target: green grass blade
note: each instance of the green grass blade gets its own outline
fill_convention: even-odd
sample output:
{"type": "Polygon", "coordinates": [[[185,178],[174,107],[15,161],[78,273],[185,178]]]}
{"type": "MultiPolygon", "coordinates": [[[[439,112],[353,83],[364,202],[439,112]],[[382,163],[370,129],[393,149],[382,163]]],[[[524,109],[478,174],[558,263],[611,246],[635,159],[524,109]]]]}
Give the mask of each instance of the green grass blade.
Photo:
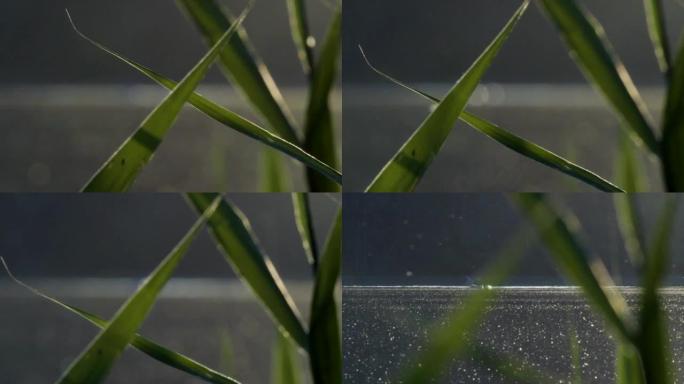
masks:
{"type": "Polygon", "coordinates": [[[128,344],[132,342],[138,329],[152,308],[158,295],[183,257],[204,224],[214,213],[220,200],[216,199],[208,205],[200,217],[176,246],[144,281],[135,292],[117,312],[112,319],[73,362],[57,382],[63,384],[98,383],[104,380],[115,362],[128,344]]]}
{"type": "Polygon", "coordinates": [[[294,216],[296,225],[302,242],[302,246],[305,252],[308,261],[315,273],[317,272],[318,262],[318,252],[314,230],[312,216],[309,199],[309,195],[306,193],[292,193],[292,199],[294,216]]]}
{"type": "Polygon", "coordinates": [[[561,215],[558,210],[549,203],[543,194],[518,194],[513,197],[525,215],[537,228],[540,238],[543,242],[556,262],[570,279],[580,286],[591,304],[606,320],[609,326],[615,331],[617,336],[626,340],[632,340],[634,326],[626,302],[620,293],[615,290],[607,288],[614,285],[603,263],[598,258],[590,261],[587,251],[583,248],[578,239],[579,222],[575,217],[566,212],[561,215]]]}
{"type": "Polygon", "coordinates": [[[572,366],[572,384],[582,384],[581,354],[581,348],[578,337],[576,329],[572,326],[569,336],[570,336],[571,368],[572,366]]]}
{"type": "Polygon", "coordinates": [[[678,51],[672,70],[671,83],[668,91],[663,120],[662,157],[665,183],[668,191],[675,192],[684,192],[684,150],[684,116],[684,74],[684,39],[682,39],[678,51]]]}
{"type": "Polygon", "coordinates": [[[315,280],[311,309],[309,340],[309,353],[311,369],[315,384],[342,384],[342,361],[341,338],[337,304],[335,298],[335,288],[338,283],[341,269],[342,245],[342,212],[340,208],[337,214],[332,227],[328,235],[315,280]]]}
{"type": "Polygon", "coordinates": [[[260,190],[263,192],[283,192],[290,191],[292,188],[289,178],[286,177],[287,173],[284,165],[278,153],[270,148],[264,148],[260,154],[261,169],[260,182],[261,186],[260,190]]]}
{"type": "MultiPolygon", "coordinates": [[[[341,49],[341,17],[342,13],[341,6],[338,6],[335,11],[324,42],[322,46],[320,56],[312,73],[312,78],[310,86],[308,105],[306,115],[304,149],[324,162],[336,168],[338,163],[330,100],[330,96],[335,82],[341,49]]],[[[307,170],[307,179],[311,192],[334,192],[339,191],[339,186],[322,177],[311,170],[307,170]]]]}
{"type": "Polygon", "coordinates": [[[412,191],[418,183],[445,141],[453,126],[480,80],[529,4],[527,0],[521,5],[500,33],[462,77],[451,89],[443,100],[384,167],[367,188],[366,192],[403,192],[412,191]]]}
{"type": "Polygon", "coordinates": [[[287,4],[289,16],[289,22],[293,40],[297,49],[298,57],[302,66],[304,73],[308,75],[311,74],[314,67],[314,60],[313,49],[315,41],[309,30],[304,0],[287,0],[287,4]]]}
{"type": "Polygon", "coordinates": [[[621,188],[598,175],[538,145],[504,130],[493,124],[466,111],[464,111],[460,117],[469,125],[505,146],[514,151],[549,167],[579,180],[602,191],[609,192],[624,192],[621,188]]]}
{"type": "MultiPolygon", "coordinates": [[[[459,118],[475,129],[514,151],[522,155],[559,171],[584,182],[602,191],[617,192],[622,191],[619,187],[588,170],[577,165],[570,161],[555,154],[532,142],[511,133],[486,120],[471,113],[464,109],[459,118]]],[[[439,103],[441,100],[427,93],[412,87],[392,77],[373,66],[370,62],[360,46],[362,56],[370,68],[384,78],[435,103],[439,103]]]]}
{"type": "MultiPolygon", "coordinates": [[[[209,221],[209,227],[221,251],[236,273],[253,291],[266,308],[281,332],[291,337],[303,350],[308,350],[307,336],[295,304],[271,261],[261,250],[252,231],[248,220],[240,211],[226,200],[222,200],[215,214],[209,221]]],[[[197,211],[201,212],[217,195],[213,193],[188,193],[188,200],[197,211]]]]}
{"type": "Polygon", "coordinates": [[[302,381],[299,376],[299,368],[297,364],[297,352],[293,347],[290,339],[278,332],[277,338],[272,353],[272,384],[298,384],[302,381]]]}
{"type": "Polygon", "coordinates": [[[666,318],[658,294],[658,289],[661,285],[669,263],[669,251],[677,209],[677,201],[675,197],[669,197],[664,205],[646,261],[641,308],[641,331],[639,341],[639,346],[647,383],[672,383],[672,369],[666,318]]]}
{"type": "MultiPolygon", "coordinates": [[[[160,362],[201,379],[207,382],[217,384],[240,384],[238,381],[212,369],[207,367],[192,359],[177,352],[173,351],[136,333],[130,345],[151,357],[160,362]]],[[[79,316],[100,328],[104,328],[110,323],[96,315],[74,306],[62,302],[46,294],[16,278],[11,272],[4,260],[0,256],[0,261],[11,279],[34,294],[67,310],[79,316]]]]}
{"type": "Polygon", "coordinates": [[[648,186],[645,179],[643,170],[640,163],[632,141],[629,138],[626,133],[621,132],[619,141],[618,152],[614,164],[616,182],[621,185],[625,192],[631,193],[638,192],[644,192],[648,191],[648,186]]]}
{"type": "Polygon", "coordinates": [[[666,30],[664,14],[661,0],[644,0],[644,5],[649,32],[650,37],[654,48],[654,52],[661,70],[667,77],[669,77],[671,65],[671,57],[668,38],[666,30]]]}
{"type": "MultiPolygon", "coordinates": [[[[262,128],[250,121],[226,109],[196,93],[190,97],[189,102],[199,110],[219,122],[237,131],[263,143],[303,163],[315,171],[337,183],[341,183],[342,175],[336,170],[317,159],[296,145],[262,128]]],[[[146,67],[127,58],[95,41],[83,34],[74,26],[77,32],[85,39],[99,48],[128,64],[164,87],[171,89],[177,85],[174,81],[157,73],[146,67]]]]}
{"type": "Polygon", "coordinates": [[[613,194],[613,200],[619,229],[621,233],[625,248],[632,264],[638,269],[642,268],[645,258],[643,237],[643,233],[634,194],[613,194]]]}
{"type": "Polygon", "coordinates": [[[230,28],[226,30],[218,41],[184,78],[152,112],[148,115],[133,135],[127,139],[96,173],[83,189],[86,192],[122,192],[128,190],[139,173],[151,158],[170,127],[172,126],[186,101],[190,97],[213,63],[222,48],[230,39],[246,16],[250,8],[249,6],[230,28]]]}
{"type": "Polygon", "coordinates": [[[487,310],[489,302],[496,296],[496,290],[489,287],[502,284],[513,270],[522,256],[528,248],[530,241],[529,231],[525,230],[517,233],[505,243],[495,261],[487,267],[482,276],[483,288],[477,290],[468,296],[459,307],[445,317],[446,321],[444,325],[434,328],[430,332],[427,344],[415,359],[410,362],[410,366],[406,366],[401,375],[402,380],[396,380],[406,384],[420,384],[437,381],[450,361],[461,356],[469,350],[469,339],[487,310]]]}
{"type": "Polygon", "coordinates": [[[624,342],[620,342],[617,344],[616,355],[616,366],[615,370],[616,374],[616,384],[645,384],[646,382],[642,368],[640,356],[635,348],[631,344],[624,342]]]}
{"type": "Polygon", "coordinates": [[[613,50],[600,24],[590,13],[583,9],[573,0],[541,0],[540,4],[559,29],[571,51],[571,55],[592,83],[605,96],[622,120],[623,125],[637,145],[643,145],[656,155],[660,153],[659,146],[652,127],[651,118],[633,82],[626,69],[613,50]]]}
{"type": "MultiPolygon", "coordinates": [[[[283,153],[301,162],[308,167],[341,185],[342,176],[339,171],[324,163],[305,151],[296,144],[284,139],[237,114],[219,105],[195,92],[187,100],[197,109],[218,122],[283,153]]],[[[73,29],[83,38],[91,44],[134,68],[149,78],[168,89],[174,89],[178,83],[112,50],[82,33],[72,22],[73,29]]]]}
{"type": "MultiPolygon", "coordinates": [[[[299,143],[294,126],[293,119],[277,86],[268,69],[254,51],[244,28],[239,28],[238,33],[221,52],[219,58],[222,69],[231,82],[237,85],[242,90],[249,101],[269,123],[273,130],[284,139],[295,144],[299,143]]],[[[227,11],[223,10],[217,0],[178,0],[177,3],[197,27],[209,45],[214,45],[224,31],[231,23],[232,16],[227,11]]]]}

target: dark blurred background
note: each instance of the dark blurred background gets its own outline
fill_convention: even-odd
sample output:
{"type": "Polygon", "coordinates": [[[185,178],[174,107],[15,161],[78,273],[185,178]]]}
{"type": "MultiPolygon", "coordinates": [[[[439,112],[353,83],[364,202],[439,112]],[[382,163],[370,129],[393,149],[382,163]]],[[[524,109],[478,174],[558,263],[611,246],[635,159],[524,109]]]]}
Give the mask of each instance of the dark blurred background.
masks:
{"type": "MultiPolygon", "coordinates": [[[[0,194],[0,256],[4,257],[17,275],[28,277],[145,277],[177,243],[196,220],[197,215],[181,194],[98,194],[94,195],[62,194],[0,194]]],[[[269,255],[284,278],[309,281],[311,272],[304,255],[293,218],[290,194],[230,194],[226,197],[243,211],[252,224],[253,230],[265,252],[269,255]]],[[[176,275],[181,276],[226,277],[235,276],[207,231],[203,231],[194,243],[176,275]]],[[[311,196],[315,228],[321,245],[324,241],[337,206],[338,195],[317,194],[311,196]]]]}
{"type": "MultiPolygon", "coordinates": [[[[468,285],[476,283],[477,275],[489,262],[493,261],[509,239],[527,222],[507,195],[488,193],[474,194],[375,194],[371,195],[347,194],[344,198],[344,213],[345,233],[343,267],[343,284],[348,285],[468,285]]],[[[584,244],[591,254],[600,257],[612,273],[616,281],[626,284],[637,284],[628,259],[617,224],[611,196],[606,194],[585,194],[550,195],[550,198],[561,203],[577,215],[581,224],[584,244]]],[[[544,285],[567,284],[550,257],[534,235],[526,256],[508,282],[515,285],[544,285]]],[[[680,284],[684,282],[684,210],[680,209],[671,244],[671,281],[680,284]]],[[[639,194],[637,198],[646,234],[652,233],[663,202],[663,194],[639,194]]]]}
{"type": "MultiPolygon", "coordinates": [[[[207,52],[201,36],[172,0],[121,1],[37,0],[32,1],[5,1],[0,4],[0,44],[4,53],[0,56],[0,84],[121,83],[151,83],[148,79],[84,41],[73,31],[64,14],[67,8],[81,31],[110,47],[172,78],[180,78],[207,52]]],[[[304,84],[305,79],[301,72],[290,35],[285,1],[258,0],[244,24],[251,40],[278,83],[284,85],[304,84]]],[[[330,12],[322,1],[307,1],[311,28],[316,36],[323,36],[330,12]]],[[[247,4],[247,0],[225,0],[220,2],[237,15],[247,4]]],[[[225,83],[219,71],[214,70],[206,81],[225,83]]]]}
{"type": "MultiPolygon", "coordinates": [[[[357,45],[362,45],[367,55],[375,65],[402,80],[417,82],[455,82],[491,41],[518,7],[522,1],[480,0],[450,1],[446,0],[406,1],[376,0],[372,1],[352,0],[344,3],[343,38],[344,53],[344,84],[380,83],[385,81],[368,69],[358,52],[357,45]]],[[[570,58],[553,25],[533,0],[528,10],[520,21],[484,78],[484,82],[525,83],[569,83],[584,82],[584,78],[570,58]]],[[[580,2],[602,22],[608,36],[637,84],[661,84],[661,78],[647,32],[642,0],[586,0],[580,2]]],[[[667,0],[663,2],[672,42],[679,36],[684,16],[684,7],[676,0],[667,0]]]]}

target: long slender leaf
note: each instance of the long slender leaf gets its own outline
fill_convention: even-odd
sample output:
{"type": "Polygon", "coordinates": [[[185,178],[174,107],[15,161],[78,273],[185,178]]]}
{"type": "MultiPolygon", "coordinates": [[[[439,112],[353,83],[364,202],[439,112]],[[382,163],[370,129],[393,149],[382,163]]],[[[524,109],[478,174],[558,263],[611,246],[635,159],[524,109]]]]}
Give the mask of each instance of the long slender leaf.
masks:
{"type": "MultiPolygon", "coordinates": [[[[264,117],[277,134],[288,141],[296,144],[299,143],[296,133],[294,121],[278,88],[268,69],[257,55],[252,47],[244,28],[239,28],[238,33],[220,53],[220,60],[221,66],[229,80],[240,87],[249,101],[264,117]]],[[[202,34],[209,45],[214,45],[224,31],[232,22],[232,17],[227,10],[223,10],[217,0],[177,0],[178,4],[195,24],[202,34]]]]}
{"type": "Polygon", "coordinates": [[[576,329],[572,326],[569,336],[570,336],[570,349],[571,355],[572,377],[571,384],[582,384],[581,354],[581,348],[576,329]]]}
{"type": "Polygon", "coordinates": [[[626,130],[637,144],[643,145],[656,155],[660,153],[659,146],[652,127],[652,120],[630,76],[605,36],[604,30],[597,20],[587,11],[583,9],[573,0],[540,0],[540,4],[559,29],[571,51],[571,55],[591,82],[607,99],[620,117],[626,130]]]}
{"type": "MultiPolygon", "coordinates": [[[[289,141],[265,129],[237,114],[225,108],[195,92],[187,100],[197,109],[218,122],[283,153],[301,162],[308,167],[341,185],[342,175],[338,171],[306,152],[295,143],[289,141]]],[[[176,88],[176,82],[112,50],[82,33],[72,21],[73,28],[80,36],[93,45],[132,67],[154,81],[168,89],[176,88]]]]}
{"type": "Polygon", "coordinates": [[[620,293],[613,289],[608,288],[614,285],[603,263],[598,258],[590,261],[587,252],[580,243],[576,232],[579,224],[576,218],[568,213],[560,214],[558,210],[549,203],[543,194],[518,194],[514,197],[522,211],[537,228],[540,237],[556,262],[560,266],[567,276],[581,287],[589,301],[599,313],[603,315],[607,322],[621,339],[632,341],[634,325],[625,300],[620,293]]]}
{"type": "Polygon", "coordinates": [[[634,194],[614,194],[613,199],[618,225],[619,229],[621,233],[625,248],[632,264],[638,269],[642,268],[645,258],[645,253],[642,230],[635,198],[634,194]]]}
{"type": "MultiPolygon", "coordinates": [[[[253,291],[266,308],[274,320],[280,331],[292,338],[303,350],[308,350],[307,334],[303,326],[296,306],[270,259],[262,252],[252,231],[248,220],[240,211],[226,200],[222,200],[215,214],[209,221],[210,228],[219,248],[236,273],[253,291]]],[[[188,198],[191,205],[199,212],[203,211],[206,206],[218,195],[213,193],[188,193],[188,198]]]]}
{"type": "Polygon", "coordinates": [[[315,384],[340,384],[342,380],[342,362],[341,339],[338,312],[335,296],[335,288],[338,282],[341,268],[342,246],[342,212],[341,208],[338,212],[327,238],[323,254],[320,261],[320,266],[316,275],[313,296],[311,304],[311,311],[309,341],[310,348],[309,352],[311,369],[315,384]]]}
{"type": "Polygon", "coordinates": [[[646,383],[672,383],[672,372],[671,358],[669,354],[669,339],[667,335],[667,324],[657,290],[661,286],[669,261],[669,250],[677,207],[677,201],[675,197],[667,199],[662,211],[652,244],[649,250],[645,265],[646,266],[641,307],[641,331],[639,341],[639,347],[646,377],[646,383]]]}
{"type": "MultiPolygon", "coordinates": [[[[146,338],[138,334],[135,334],[131,343],[132,346],[151,357],[160,362],[201,379],[207,382],[217,384],[240,384],[237,380],[233,379],[198,362],[184,355],[169,349],[146,338]]],[[[0,257],[0,261],[11,279],[34,294],[71,312],[90,322],[100,328],[104,328],[109,325],[109,322],[96,315],[74,306],[62,302],[46,294],[16,278],[11,272],[4,259],[0,257]]]]}
{"type": "MultiPolygon", "coordinates": [[[[603,191],[610,191],[615,192],[622,191],[619,187],[588,170],[548,150],[532,142],[511,133],[486,120],[471,113],[464,109],[459,118],[475,129],[516,152],[527,157],[582,181],[603,191]]],[[[381,76],[398,85],[421,96],[434,103],[439,103],[441,100],[427,93],[410,86],[385,73],[372,65],[361,48],[359,47],[362,55],[369,67],[381,76]]]]}
{"type": "Polygon", "coordinates": [[[117,312],[112,319],[73,362],[57,382],[64,384],[97,383],[103,381],[126,346],[132,342],[138,329],[152,308],[158,295],[183,257],[204,224],[215,212],[220,200],[215,198],[214,201],[209,203],[200,217],[176,246],[162,261],[140,286],[136,291],[117,312]]]}
{"type": "Polygon", "coordinates": [[[299,369],[296,359],[297,355],[291,343],[291,340],[278,332],[277,338],[273,348],[272,357],[272,368],[271,372],[273,384],[298,384],[302,381],[299,376],[299,369]]]}
{"type": "Polygon", "coordinates": [[[287,175],[285,167],[278,153],[270,148],[264,148],[260,153],[261,171],[260,175],[261,179],[260,183],[262,192],[285,192],[291,190],[290,180],[285,176],[287,175]]]}
{"type": "MultiPolygon", "coordinates": [[[[319,59],[312,73],[309,95],[309,100],[306,115],[304,149],[324,162],[334,167],[338,165],[332,114],[330,107],[330,96],[338,70],[339,57],[341,50],[341,22],[342,12],[340,4],[335,11],[322,47],[319,59]]],[[[339,190],[339,186],[307,169],[307,179],[311,192],[335,192],[339,190]]]]}
{"type": "Polygon", "coordinates": [[[318,266],[318,252],[314,230],[309,198],[308,193],[292,193],[292,199],[295,222],[302,242],[302,246],[305,252],[307,259],[315,274],[318,266]]]}
{"type": "Polygon", "coordinates": [[[304,0],[287,0],[290,27],[294,43],[297,49],[299,59],[305,74],[310,75],[314,66],[314,60],[313,49],[315,41],[309,30],[304,0]]]}
{"type": "Polygon", "coordinates": [[[662,0],[644,0],[644,6],[649,30],[649,34],[654,48],[654,52],[661,70],[668,77],[669,77],[671,65],[671,57],[665,23],[662,4],[662,0]]]}
{"type": "Polygon", "coordinates": [[[405,192],[413,190],[439,151],[475,88],[500,49],[527,8],[529,1],[525,0],[503,29],[475,62],[451,89],[445,98],[427,118],[378,174],[366,190],[368,192],[405,192]]]}
{"type": "Polygon", "coordinates": [[[663,118],[662,157],[665,183],[668,191],[675,192],[684,192],[684,150],[684,116],[684,74],[684,39],[682,39],[678,51],[672,70],[671,83],[668,91],[666,104],[663,118]]]}
{"type": "Polygon", "coordinates": [[[450,314],[446,315],[444,325],[435,328],[430,331],[427,344],[415,359],[404,370],[401,375],[401,382],[405,384],[421,384],[436,381],[443,373],[444,367],[453,359],[459,357],[469,349],[469,339],[476,329],[479,322],[485,314],[489,303],[496,296],[496,290],[489,287],[502,284],[516,266],[519,260],[529,247],[530,232],[526,229],[517,233],[505,243],[494,262],[488,266],[482,276],[483,287],[470,295],[450,314]]]}
{"type": "Polygon", "coordinates": [[[174,123],[184,104],[204,77],[223,47],[231,38],[248,13],[251,4],[241,15],[232,26],[226,30],[218,41],[184,78],[154,110],[148,115],[133,135],[127,139],[96,173],[83,189],[87,192],[96,192],[100,191],[121,192],[128,190],[137,176],[153,155],[168,130],[174,123]]]}

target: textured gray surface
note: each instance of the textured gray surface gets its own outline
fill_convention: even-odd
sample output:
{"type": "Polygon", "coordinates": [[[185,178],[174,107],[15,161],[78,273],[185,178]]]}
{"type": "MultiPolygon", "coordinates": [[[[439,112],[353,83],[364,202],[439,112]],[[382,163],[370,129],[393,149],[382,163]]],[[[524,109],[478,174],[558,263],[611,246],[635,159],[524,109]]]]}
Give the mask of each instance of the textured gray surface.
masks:
{"type": "MultiPolygon", "coordinates": [[[[489,303],[487,314],[478,329],[478,336],[472,341],[502,356],[524,361],[528,367],[548,373],[557,382],[569,380],[573,371],[571,367],[570,336],[573,329],[577,332],[580,349],[580,366],[583,382],[602,383],[614,383],[614,344],[601,319],[597,317],[576,290],[538,287],[525,289],[513,288],[500,290],[498,297],[489,303]]],[[[403,287],[389,288],[366,287],[343,287],[344,381],[357,384],[397,382],[401,368],[412,364],[413,359],[426,345],[431,325],[444,324],[444,317],[460,306],[466,296],[473,289],[465,288],[403,287]]],[[[463,358],[450,364],[441,383],[516,383],[501,376],[494,367],[484,365],[467,353],[463,358]]],[[[684,341],[682,312],[684,308],[682,289],[672,289],[665,294],[664,305],[670,321],[670,343],[673,349],[673,363],[676,382],[684,380],[682,369],[684,341]]],[[[632,289],[627,295],[631,304],[635,305],[637,297],[632,289]]]]}

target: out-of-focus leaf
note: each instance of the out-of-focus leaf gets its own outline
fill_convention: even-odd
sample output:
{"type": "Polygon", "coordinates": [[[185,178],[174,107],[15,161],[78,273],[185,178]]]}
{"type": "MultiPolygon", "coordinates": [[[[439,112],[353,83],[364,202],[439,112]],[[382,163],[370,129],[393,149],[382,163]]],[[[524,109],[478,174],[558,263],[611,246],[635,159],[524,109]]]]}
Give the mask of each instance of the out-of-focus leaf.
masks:
{"type": "Polygon", "coordinates": [[[616,384],[645,384],[646,382],[642,368],[640,356],[635,348],[630,344],[626,342],[618,342],[616,350],[616,384]]]}
{"type": "Polygon", "coordinates": [[[670,62],[671,58],[663,11],[662,3],[661,0],[644,0],[644,6],[649,30],[649,34],[654,48],[654,52],[661,70],[667,76],[669,76],[671,66],[670,62]]]}
{"type": "MultiPolygon", "coordinates": [[[[464,109],[459,118],[475,129],[514,151],[549,167],[557,170],[582,181],[600,190],[614,192],[622,191],[619,187],[588,170],[579,166],[568,160],[532,142],[511,133],[486,120],[471,113],[464,109]]],[[[370,68],[384,78],[435,103],[441,102],[441,100],[427,93],[410,86],[385,73],[372,65],[361,48],[359,47],[362,55],[370,68]]]]}
{"type": "Polygon", "coordinates": [[[112,319],[71,364],[57,382],[63,384],[98,383],[105,379],[114,363],[128,344],[132,342],[138,329],[152,308],[158,295],[183,257],[204,224],[214,213],[220,200],[215,199],[207,204],[200,217],[176,246],[144,281],[135,292],[117,312],[112,319]]]}
{"type": "Polygon", "coordinates": [[[292,193],[292,199],[295,222],[302,242],[302,246],[305,252],[307,259],[313,270],[315,273],[317,271],[318,263],[318,252],[314,230],[308,193],[292,193]]]}
{"type": "Polygon", "coordinates": [[[669,261],[669,250],[677,208],[677,201],[675,197],[670,197],[665,202],[646,261],[641,308],[641,330],[639,340],[639,347],[647,383],[672,383],[672,368],[669,344],[669,339],[667,335],[667,319],[664,314],[657,290],[662,284],[669,261]]]}
{"type": "Polygon", "coordinates": [[[589,12],[583,9],[573,0],[542,0],[538,3],[544,8],[563,36],[572,56],[591,82],[607,99],[620,117],[626,130],[637,144],[643,145],[657,156],[660,152],[659,146],[652,127],[652,120],[632,80],[623,64],[614,52],[601,25],[589,12]]]}
{"type": "Polygon", "coordinates": [[[494,262],[490,265],[482,275],[482,286],[466,298],[461,305],[450,314],[446,315],[444,325],[436,327],[430,331],[428,343],[414,360],[410,360],[410,365],[406,366],[401,376],[403,384],[420,384],[432,382],[442,376],[444,368],[450,361],[468,351],[470,339],[480,321],[487,311],[488,305],[494,298],[496,294],[496,288],[491,287],[501,285],[516,266],[520,258],[528,248],[530,243],[530,233],[526,227],[505,243],[494,262]]]}
{"type": "MultiPolygon", "coordinates": [[[[338,6],[334,13],[324,42],[322,46],[320,56],[313,70],[311,80],[308,105],[306,115],[304,149],[309,153],[326,163],[336,168],[338,163],[330,102],[330,97],[338,70],[341,40],[341,17],[342,13],[341,6],[338,6]]],[[[307,170],[307,178],[311,192],[332,192],[339,191],[339,186],[313,172],[307,170]]]]}
{"type": "Polygon", "coordinates": [[[572,325],[570,333],[570,350],[571,354],[572,374],[572,384],[582,384],[581,354],[581,348],[576,329],[572,325]]]}
{"type": "Polygon", "coordinates": [[[314,64],[313,48],[315,44],[314,37],[310,34],[304,0],[287,0],[287,4],[289,15],[289,22],[293,40],[297,49],[299,59],[305,74],[311,74],[314,64]]]}
{"type": "Polygon", "coordinates": [[[632,141],[628,137],[626,133],[621,132],[619,142],[617,155],[615,161],[615,177],[617,184],[621,186],[624,191],[629,193],[640,192],[644,192],[648,191],[648,186],[645,179],[642,167],[640,163],[632,141]]]}
{"type": "MultiPolygon", "coordinates": [[[[209,226],[219,248],[236,273],[253,291],[266,308],[281,332],[290,337],[304,350],[308,350],[307,334],[302,323],[296,306],[270,259],[262,252],[252,231],[248,219],[235,207],[223,199],[215,214],[209,221],[209,226]]],[[[214,193],[188,193],[188,198],[193,207],[200,212],[218,195],[214,193]]]]}
{"type": "Polygon", "coordinates": [[[264,148],[260,153],[261,170],[260,179],[261,186],[260,190],[263,192],[285,192],[291,190],[292,186],[291,185],[284,165],[281,158],[277,152],[269,148],[264,148]]]}
{"type": "Polygon", "coordinates": [[[625,248],[633,266],[640,270],[643,265],[645,258],[645,253],[642,228],[640,219],[634,194],[614,194],[613,199],[619,230],[620,230],[625,248]]]}
{"type": "Polygon", "coordinates": [[[590,261],[588,253],[579,242],[578,237],[579,221],[567,212],[560,213],[558,209],[548,202],[544,195],[532,193],[515,194],[514,198],[525,215],[537,228],[540,237],[554,259],[569,278],[581,287],[586,297],[598,312],[602,314],[610,327],[615,331],[617,336],[625,340],[633,340],[634,323],[625,300],[619,292],[609,287],[615,287],[603,263],[597,257],[590,261]]]}
{"type": "Polygon", "coordinates": [[[671,82],[668,91],[665,109],[663,118],[662,157],[664,172],[664,177],[667,190],[671,192],[684,192],[684,152],[682,149],[684,147],[684,40],[682,38],[672,70],[671,82]]]}
{"type": "MultiPolygon", "coordinates": [[[[192,359],[177,352],[173,351],[138,334],[135,334],[133,339],[131,345],[142,352],[162,363],[199,378],[207,382],[217,384],[240,384],[238,381],[212,369],[207,367],[192,359]]],[[[0,256],[0,260],[11,279],[34,294],[71,312],[90,322],[100,328],[104,328],[110,323],[96,315],[74,306],[66,304],[46,294],[16,278],[11,272],[3,259],[0,256]]]]}
{"type": "Polygon", "coordinates": [[[297,352],[293,347],[290,339],[278,332],[276,341],[273,347],[272,358],[272,368],[271,372],[273,384],[299,384],[301,381],[299,373],[299,369],[296,358],[297,358],[297,352]]]}
{"type": "Polygon", "coordinates": [[[248,13],[251,4],[241,15],[221,36],[207,53],[168,95],[145,119],[138,128],[104,164],[84,187],[84,192],[122,192],[128,190],[139,173],[151,158],[163,139],[168,130],[174,123],[183,106],[203,78],[223,47],[231,38],[248,13]]]}
{"type": "MultiPolygon", "coordinates": [[[[197,109],[218,122],[283,153],[297,160],[340,185],[342,178],[341,173],[300,148],[297,144],[284,139],[237,114],[219,105],[195,92],[187,100],[197,109]]],[[[168,89],[176,88],[176,82],[114,51],[83,34],[71,23],[78,34],[93,45],[132,67],[154,81],[168,89]]]]}
{"type": "MultiPolygon", "coordinates": [[[[294,126],[293,119],[277,86],[268,69],[254,51],[244,28],[239,28],[238,33],[221,52],[219,60],[222,68],[229,80],[240,87],[249,101],[264,117],[276,133],[287,141],[299,144],[294,126]]],[[[228,11],[221,8],[217,0],[176,0],[179,5],[198,28],[209,45],[213,45],[219,38],[221,34],[231,23],[232,17],[228,11]]]]}
{"type": "Polygon", "coordinates": [[[342,236],[342,212],[340,208],[329,232],[316,276],[311,307],[309,342],[310,347],[309,352],[311,369],[315,384],[340,384],[342,380],[342,357],[340,328],[337,307],[335,297],[335,288],[338,282],[341,268],[342,246],[341,242],[342,236]]]}

